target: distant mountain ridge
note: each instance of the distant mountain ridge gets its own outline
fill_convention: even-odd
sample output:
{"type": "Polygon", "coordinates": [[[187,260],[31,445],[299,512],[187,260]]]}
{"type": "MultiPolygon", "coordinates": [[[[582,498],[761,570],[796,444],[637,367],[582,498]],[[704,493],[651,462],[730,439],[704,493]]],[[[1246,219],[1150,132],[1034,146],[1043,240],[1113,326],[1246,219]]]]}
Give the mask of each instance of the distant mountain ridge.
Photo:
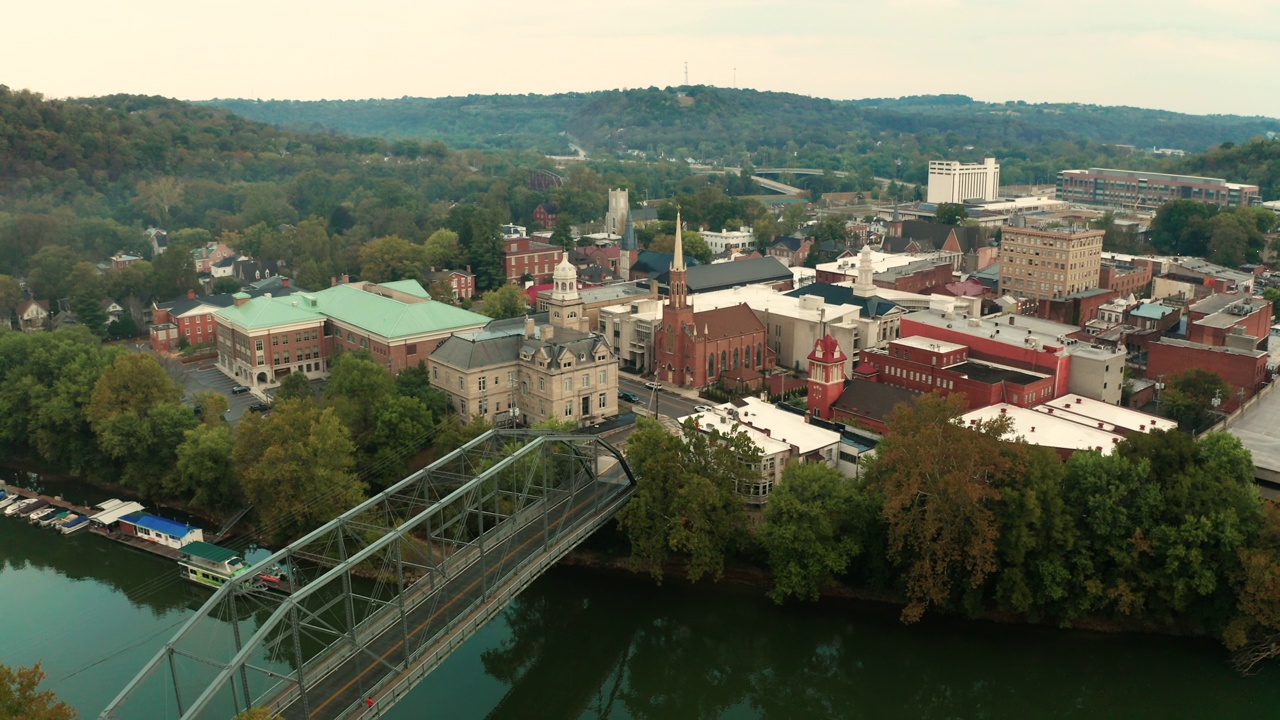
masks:
{"type": "Polygon", "coordinates": [[[786,93],[698,86],[537,95],[476,95],[461,97],[342,101],[312,101],[217,99],[208,102],[254,120],[289,129],[391,138],[438,139],[453,147],[514,147],[549,152],[567,148],[564,132],[591,150],[625,149],[674,155],[683,149],[703,158],[752,151],[759,147],[819,146],[838,153],[854,144],[902,133],[936,135],[946,147],[1000,148],[1067,141],[1182,149],[1196,153],[1225,142],[1240,143],[1267,132],[1280,132],[1280,119],[1226,115],[1199,116],[1160,110],[1070,103],[981,102],[964,95],[933,95],[839,101],[786,93]]]}

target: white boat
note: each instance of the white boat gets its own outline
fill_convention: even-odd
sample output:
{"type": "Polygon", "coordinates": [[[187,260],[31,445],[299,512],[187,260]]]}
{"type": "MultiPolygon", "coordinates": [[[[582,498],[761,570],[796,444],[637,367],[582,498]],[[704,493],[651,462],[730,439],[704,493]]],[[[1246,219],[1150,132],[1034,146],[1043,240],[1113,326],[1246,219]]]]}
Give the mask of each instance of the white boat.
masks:
{"type": "Polygon", "coordinates": [[[62,509],[56,506],[51,505],[40,509],[27,516],[27,520],[32,524],[38,524],[46,518],[53,515],[55,515],[62,509]]]}
{"type": "Polygon", "coordinates": [[[22,500],[22,496],[12,493],[8,493],[2,498],[0,498],[0,510],[8,507],[22,500]]]}
{"type": "Polygon", "coordinates": [[[11,505],[4,509],[5,516],[16,516],[21,509],[38,501],[38,498],[26,498],[11,505]]]}
{"type": "Polygon", "coordinates": [[[75,515],[69,509],[61,508],[56,508],[54,512],[47,515],[36,523],[41,527],[46,528],[51,527],[66,520],[69,517],[75,515]]]}

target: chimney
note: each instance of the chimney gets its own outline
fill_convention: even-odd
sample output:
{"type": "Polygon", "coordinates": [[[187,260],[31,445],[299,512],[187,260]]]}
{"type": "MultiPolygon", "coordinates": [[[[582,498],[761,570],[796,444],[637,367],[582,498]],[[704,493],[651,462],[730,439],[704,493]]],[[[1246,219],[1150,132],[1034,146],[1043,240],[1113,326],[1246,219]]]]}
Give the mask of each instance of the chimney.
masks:
{"type": "Polygon", "coordinates": [[[245,304],[250,300],[250,296],[248,294],[241,292],[233,294],[234,307],[239,307],[245,304]]]}
{"type": "Polygon", "coordinates": [[[526,315],[524,323],[524,334],[527,340],[533,338],[535,327],[533,317],[526,315]]]}
{"type": "Polygon", "coordinates": [[[282,286],[288,289],[291,285],[291,281],[289,277],[285,277],[281,279],[282,281],[282,286]]]}
{"type": "Polygon", "coordinates": [[[189,289],[187,293],[187,298],[191,300],[193,300],[196,298],[196,294],[194,289],[189,289]]]}
{"type": "Polygon", "coordinates": [[[336,286],[337,284],[337,278],[333,276],[331,276],[331,287],[336,286]]]}
{"type": "Polygon", "coordinates": [[[554,339],[554,325],[544,325],[541,331],[541,339],[546,342],[552,342],[554,339]]]}
{"type": "Polygon", "coordinates": [[[350,280],[349,279],[349,275],[347,274],[342,274],[341,277],[341,284],[349,284],[350,280]]]}

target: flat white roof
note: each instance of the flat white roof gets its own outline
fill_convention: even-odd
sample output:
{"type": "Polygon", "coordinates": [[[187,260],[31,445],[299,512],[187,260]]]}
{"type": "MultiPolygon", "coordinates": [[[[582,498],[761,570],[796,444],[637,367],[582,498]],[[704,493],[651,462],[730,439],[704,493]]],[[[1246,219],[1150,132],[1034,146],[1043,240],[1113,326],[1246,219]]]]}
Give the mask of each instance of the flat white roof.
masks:
{"type": "Polygon", "coordinates": [[[145,509],[140,503],[131,501],[120,504],[96,514],[90,517],[91,522],[105,526],[116,522],[123,517],[134,512],[139,512],[145,509]]]}
{"type": "Polygon", "coordinates": [[[1011,433],[1004,438],[1010,440],[1021,437],[1031,444],[1073,450],[1099,450],[1103,454],[1111,454],[1114,445],[1122,439],[1119,435],[1054,415],[1006,404],[1000,404],[972,411],[961,416],[962,423],[968,427],[974,421],[990,420],[1004,415],[1012,420],[1011,433]]]}
{"type": "Polygon", "coordinates": [[[700,429],[709,433],[713,428],[725,435],[735,433],[746,435],[760,450],[765,457],[783,453],[791,453],[791,444],[773,439],[761,431],[741,423],[728,416],[722,406],[708,413],[697,413],[679,418],[677,422],[683,424],[687,419],[692,418],[696,419],[700,429]]]}
{"type": "Polygon", "coordinates": [[[832,324],[848,317],[860,316],[861,308],[854,305],[827,305],[817,296],[791,297],[777,291],[767,285],[747,285],[729,289],[691,295],[690,299],[694,310],[699,312],[733,306],[745,303],[754,310],[767,311],[771,314],[812,322],[825,321],[832,324]]]}
{"type": "Polygon", "coordinates": [[[1156,429],[1169,430],[1176,429],[1177,424],[1173,421],[1120,406],[1110,404],[1075,394],[1068,394],[1039,405],[1034,409],[1047,414],[1052,409],[1055,416],[1095,425],[1100,422],[1110,428],[1120,428],[1132,432],[1149,432],[1156,429]]]}
{"type": "Polygon", "coordinates": [[[922,336],[911,336],[907,337],[902,337],[889,341],[893,344],[945,353],[967,349],[967,346],[940,340],[935,340],[922,336]]]}
{"type": "MultiPolygon", "coordinates": [[[[902,254],[886,253],[872,250],[871,255],[871,265],[874,273],[880,273],[923,260],[936,259],[940,262],[950,262],[956,253],[935,252],[916,254],[900,253],[902,254]]],[[[817,265],[816,269],[820,271],[850,275],[857,274],[860,255],[817,265]]]]}
{"type": "MultiPolygon", "coordinates": [[[[782,441],[796,448],[798,454],[805,455],[839,443],[841,438],[838,433],[808,424],[804,417],[778,408],[771,404],[754,397],[745,397],[746,405],[737,409],[741,421],[763,431],[767,429],[770,438],[782,441]]],[[[717,412],[723,412],[734,407],[732,403],[717,406],[717,412]]]]}

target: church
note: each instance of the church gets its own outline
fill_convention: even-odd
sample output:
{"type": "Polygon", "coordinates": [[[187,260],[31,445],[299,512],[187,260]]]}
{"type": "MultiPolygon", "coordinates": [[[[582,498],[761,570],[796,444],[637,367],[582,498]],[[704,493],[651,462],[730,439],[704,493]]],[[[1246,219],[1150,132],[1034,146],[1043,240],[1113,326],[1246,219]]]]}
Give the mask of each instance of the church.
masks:
{"type": "Polygon", "coordinates": [[[682,231],[678,212],[672,263],[669,278],[669,303],[664,307],[661,327],[654,340],[654,365],[659,382],[690,388],[701,388],[717,384],[734,391],[754,391],[762,386],[764,377],[775,364],[775,353],[768,345],[767,328],[746,303],[695,313],[688,298],[688,271],[683,254],[682,231]]]}

